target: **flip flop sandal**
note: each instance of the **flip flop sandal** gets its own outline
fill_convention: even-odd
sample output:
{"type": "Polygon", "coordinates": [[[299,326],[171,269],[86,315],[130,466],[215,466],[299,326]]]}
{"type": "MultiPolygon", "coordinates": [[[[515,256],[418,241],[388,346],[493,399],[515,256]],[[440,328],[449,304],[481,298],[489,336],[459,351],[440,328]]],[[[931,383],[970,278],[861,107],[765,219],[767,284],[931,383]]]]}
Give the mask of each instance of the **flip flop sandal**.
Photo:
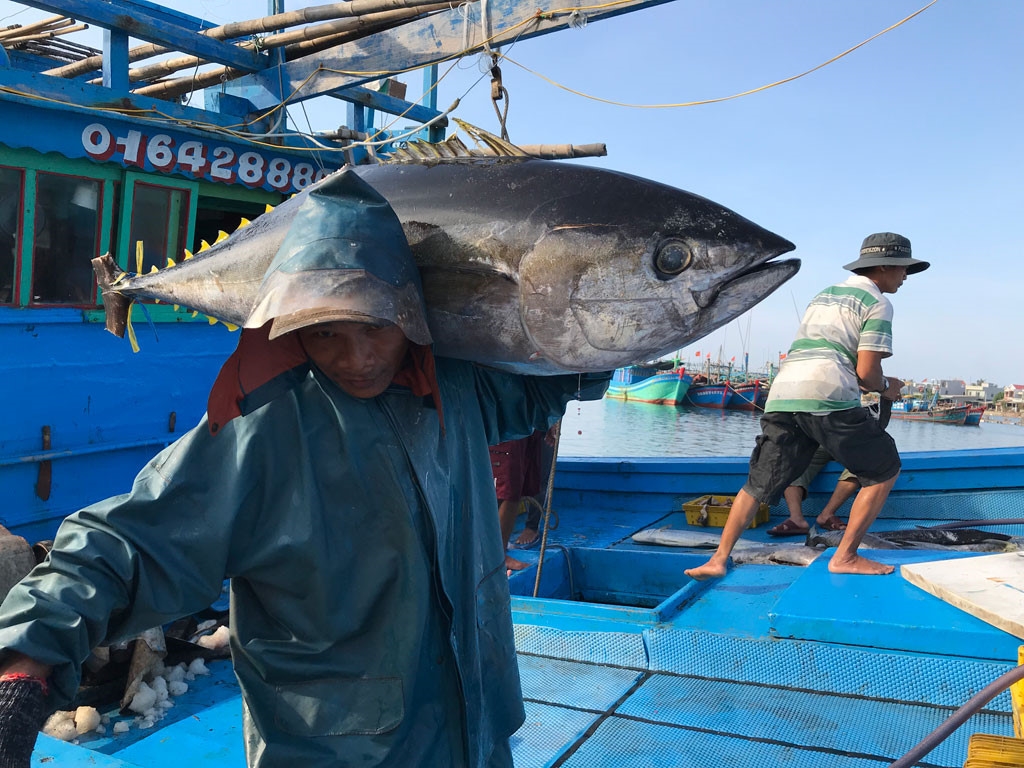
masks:
{"type": "Polygon", "coordinates": [[[535,548],[539,546],[541,537],[539,532],[536,532],[536,536],[531,542],[525,543],[519,543],[514,539],[512,543],[512,547],[519,550],[526,550],[535,548]]]}
{"type": "Polygon", "coordinates": [[[847,528],[847,524],[844,523],[836,517],[832,516],[823,523],[817,521],[816,524],[820,529],[827,531],[842,531],[847,528]]]}
{"type": "Polygon", "coordinates": [[[809,528],[802,528],[791,519],[787,518],[786,520],[767,531],[769,536],[778,537],[806,536],[809,532],[809,528]]]}

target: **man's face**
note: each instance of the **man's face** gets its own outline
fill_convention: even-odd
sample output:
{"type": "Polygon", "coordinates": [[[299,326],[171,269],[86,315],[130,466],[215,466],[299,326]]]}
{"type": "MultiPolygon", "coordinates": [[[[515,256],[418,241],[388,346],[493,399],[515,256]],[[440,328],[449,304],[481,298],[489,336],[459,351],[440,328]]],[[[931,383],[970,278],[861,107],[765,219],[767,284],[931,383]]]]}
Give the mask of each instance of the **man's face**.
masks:
{"type": "Polygon", "coordinates": [[[346,393],[357,398],[372,398],[384,392],[403,363],[409,343],[402,331],[395,325],[381,321],[375,324],[349,321],[335,321],[307,327],[297,331],[310,359],[346,393]]]}
{"type": "Polygon", "coordinates": [[[906,279],[907,275],[907,268],[900,266],[882,266],[878,272],[879,278],[876,283],[882,293],[896,293],[906,279]]]}

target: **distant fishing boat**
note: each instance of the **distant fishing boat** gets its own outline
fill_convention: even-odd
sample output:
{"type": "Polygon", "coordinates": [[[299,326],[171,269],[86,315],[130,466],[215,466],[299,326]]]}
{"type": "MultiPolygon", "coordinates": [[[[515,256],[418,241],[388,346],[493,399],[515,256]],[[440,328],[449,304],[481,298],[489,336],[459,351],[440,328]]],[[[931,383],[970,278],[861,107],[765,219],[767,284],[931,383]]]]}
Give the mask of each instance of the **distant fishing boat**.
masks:
{"type": "Polygon", "coordinates": [[[969,405],[966,419],[964,423],[966,425],[980,425],[981,420],[983,413],[987,410],[987,405],[969,405]]]}
{"type": "Polygon", "coordinates": [[[892,418],[897,419],[951,424],[956,425],[964,425],[967,421],[969,406],[965,405],[938,407],[915,407],[916,402],[912,400],[892,403],[892,418]]]}
{"type": "Polygon", "coordinates": [[[739,384],[729,384],[729,396],[725,407],[731,410],[756,411],[763,411],[768,395],[768,385],[759,379],[739,384]]]}
{"type": "Polygon", "coordinates": [[[706,358],[703,372],[695,376],[685,398],[685,403],[697,407],[717,409],[725,409],[730,396],[731,363],[728,367],[728,372],[723,374],[719,363],[713,372],[711,358],[706,358]]]}
{"type": "Polygon", "coordinates": [[[693,379],[686,371],[684,367],[668,362],[635,365],[617,369],[606,393],[607,398],[666,405],[682,405],[693,379]]]}
{"type": "Polygon", "coordinates": [[[685,396],[685,403],[697,407],[719,409],[724,409],[730,395],[730,386],[726,383],[705,383],[692,383],[685,396]]]}

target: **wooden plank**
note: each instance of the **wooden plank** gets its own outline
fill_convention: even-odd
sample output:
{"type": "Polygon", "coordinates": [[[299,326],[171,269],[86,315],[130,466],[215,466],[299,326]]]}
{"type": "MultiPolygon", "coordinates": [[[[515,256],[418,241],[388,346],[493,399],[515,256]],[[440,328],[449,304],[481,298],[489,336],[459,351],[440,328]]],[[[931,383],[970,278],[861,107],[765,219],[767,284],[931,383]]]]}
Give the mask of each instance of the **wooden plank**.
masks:
{"type": "Polygon", "coordinates": [[[1024,640],[1024,551],[984,556],[906,564],[901,567],[901,574],[909,582],[962,610],[1024,640]]]}

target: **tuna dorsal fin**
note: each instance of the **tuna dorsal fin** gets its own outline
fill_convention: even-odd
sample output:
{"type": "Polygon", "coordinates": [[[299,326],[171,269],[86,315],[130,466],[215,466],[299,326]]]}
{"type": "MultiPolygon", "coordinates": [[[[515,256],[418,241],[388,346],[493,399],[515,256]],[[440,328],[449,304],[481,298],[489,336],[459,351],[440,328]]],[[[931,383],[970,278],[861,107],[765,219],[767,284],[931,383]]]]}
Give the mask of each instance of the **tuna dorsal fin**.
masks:
{"type": "Polygon", "coordinates": [[[386,163],[423,164],[477,160],[482,158],[521,161],[531,159],[532,156],[519,147],[492,134],[457,118],[452,118],[458,127],[473,141],[476,147],[470,148],[462,141],[457,133],[441,142],[432,143],[420,140],[413,141],[394,151],[386,163]]]}

